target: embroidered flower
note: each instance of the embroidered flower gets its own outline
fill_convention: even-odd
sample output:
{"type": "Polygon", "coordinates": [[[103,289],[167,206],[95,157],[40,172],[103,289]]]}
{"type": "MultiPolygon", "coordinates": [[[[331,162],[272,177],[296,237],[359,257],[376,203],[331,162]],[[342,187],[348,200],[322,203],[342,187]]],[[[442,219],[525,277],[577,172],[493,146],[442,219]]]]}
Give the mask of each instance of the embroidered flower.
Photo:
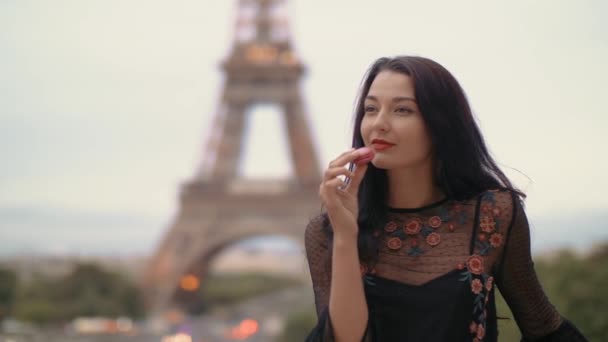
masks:
{"type": "Polygon", "coordinates": [[[489,233],[493,232],[495,229],[495,223],[493,217],[489,216],[483,216],[480,221],[480,226],[482,230],[483,231],[489,233]]]}
{"type": "Polygon", "coordinates": [[[486,287],[487,291],[491,291],[493,286],[493,280],[494,280],[492,276],[491,276],[487,279],[486,283],[486,287]]]}
{"type": "Polygon", "coordinates": [[[458,263],[457,267],[456,265],[457,269],[462,270],[466,267],[465,266],[464,263],[458,263]]]}
{"type": "Polygon", "coordinates": [[[452,208],[453,211],[458,212],[462,211],[464,207],[461,203],[457,203],[453,205],[452,208]]]}
{"type": "Polygon", "coordinates": [[[454,232],[455,230],[455,225],[453,224],[448,224],[448,229],[450,232],[454,232]]]}
{"type": "Polygon", "coordinates": [[[433,228],[437,228],[441,226],[442,222],[441,218],[438,216],[434,216],[429,219],[429,225],[433,228]]]}
{"type": "Polygon", "coordinates": [[[490,236],[490,244],[495,248],[499,247],[502,244],[503,240],[503,235],[499,233],[495,233],[490,236]]]}
{"type": "Polygon", "coordinates": [[[476,337],[480,340],[482,340],[484,338],[485,334],[485,329],[483,325],[481,323],[478,327],[477,331],[477,335],[476,337]]]}
{"type": "Polygon", "coordinates": [[[484,241],[486,240],[486,234],[482,233],[479,233],[478,236],[478,240],[483,242],[484,241]]]}
{"type": "Polygon", "coordinates": [[[472,321],[469,327],[470,332],[472,333],[476,333],[478,328],[477,323],[473,321],[472,321]]]}
{"type": "Polygon", "coordinates": [[[483,271],[484,269],[483,260],[480,256],[476,255],[473,255],[468,258],[467,262],[467,266],[469,270],[472,274],[480,275],[483,271]]]}
{"type": "Polygon", "coordinates": [[[389,233],[390,233],[394,232],[397,228],[397,224],[395,222],[391,221],[385,225],[384,230],[389,233]]]}
{"type": "Polygon", "coordinates": [[[415,239],[410,240],[410,244],[413,248],[414,247],[418,246],[418,239],[417,239],[413,238],[415,239]]]}
{"type": "Polygon", "coordinates": [[[486,203],[484,203],[483,205],[482,203],[481,209],[482,213],[487,214],[491,212],[492,208],[490,204],[486,203]]]}
{"type": "Polygon", "coordinates": [[[478,279],[474,279],[471,283],[471,289],[473,293],[478,294],[482,291],[483,287],[483,286],[482,282],[478,279]]]}
{"type": "Polygon", "coordinates": [[[394,237],[390,239],[389,239],[387,243],[389,249],[394,250],[399,250],[402,246],[402,242],[400,238],[398,237],[394,237]]]}
{"type": "Polygon", "coordinates": [[[427,236],[426,241],[430,246],[437,246],[440,242],[441,240],[440,235],[434,232],[432,233],[431,233],[427,236]]]}
{"type": "Polygon", "coordinates": [[[421,224],[420,220],[416,219],[411,219],[413,220],[408,221],[405,226],[404,229],[405,233],[409,234],[410,235],[414,235],[419,233],[421,229],[421,224]]]}
{"type": "Polygon", "coordinates": [[[497,207],[492,210],[492,212],[493,216],[497,217],[501,215],[502,212],[500,208],[497,207]]]}

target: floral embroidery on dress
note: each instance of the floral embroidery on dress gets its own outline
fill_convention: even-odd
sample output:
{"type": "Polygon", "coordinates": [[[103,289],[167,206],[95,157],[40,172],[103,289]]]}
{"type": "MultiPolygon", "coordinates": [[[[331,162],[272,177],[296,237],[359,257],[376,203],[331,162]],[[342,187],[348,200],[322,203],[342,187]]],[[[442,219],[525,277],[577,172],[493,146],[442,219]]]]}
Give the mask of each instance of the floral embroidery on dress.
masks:
{"type": "Polygon", "coordinates": [[[471,286],[472,292],[478,295],[482,290],[483,288],[483,286],[480,280],[479,279],[475,279],[471,282],[471,286]]]}
{"type": "Polygon", "coordinates": [[[395,222],[391,221],[389,222],[388,222],[384,228],[385,231],[390,233],[394,232],[397,228],[397,224],[395,222]]]}
{"type": "Polygon", "coordinates": [[[419,233],[422,225],[419,219],[411,219],[405,224],[404,229],[405,233],[411,235],[415,235],[419,233]]]}
{"type": "Polygon", "coordinates": [[[456,217],[453,218],[458,221],[459,224],[465,224],[467,219],[466,212],[464,209],[464,205],[461,203],[457,202],[452,205],[451,210],[452,214],[456,217]]]}
{"type": "Polygon", "coordinates": [[[386,244],[389,250],[396,252],[403,248],[407,248],[407,255],[417,257],[425,252],[420,243],[425,243],[432,248],[438,246],[442,240],[441,232],[442,226],[448,232],[452,232],[456,231],[456,221],[460,224],[465,224],[467,220],[467,212],[461,202],[456,202],[447,206],[440,207],[436,215],[424,220],[418,217],[414,217],[404,220],[397,218],[391,219],[384,227],[384,231],[387,236],[386,244]]]}
{"type": "Polygon", "coordinates": [[[437,228],[441,226],[442,222],[441,218],[438,216],[434,216],[429,219],[429,225],[433,228],[437,228]]]}
{"type": "Polygon", "coordinates": [[[486,307],[493,290],[494,282],[494,278],[486,272],[484,265],[485,257],[493,250],[503,245],[504,239],[503,233],[499,231],[502,227],[500,223],[501,209],[496,206],[496,200],[494,192],[488,192],[483,195],[480,211],[479,227],[481,231],[476,235],[475,246],[477,249],[477,253],[472,255],[463,263],[457,264],[457,269],[462,270],[460,281],[466,281],[469,283],[474,300],[472,319],[469,330],[473,338],[473,342],[482,342],[485,336],[487,313],[486,307]]]}
{"type": "Polygon", "coordinates": [[[487,255],[494,249],[502,245],[503,241],[503,234],[498,232],[502,228],[501,223],[501,218],[502,210],[496,206],[496,200],[494,192],[486,192],[482,198],[482,204],[480,210],[479,226],[482,230],[478,235],[475,243],[480,255],[487,255]]]}
{"type": "Polygon", "coordinates": [[[482,231],[488,233],[492,233],[495,229],[496,224],[492,216],[482,216],[480,222],[480,226],[482,231]]]}
{"type": "Polygon", "coordinates": [[[474,295],[474,302],[472,320],[469,328],[474,337],[473,341],[482,341],[485,335],[486,321],[487,315],[486,306],[492,290],[493,290],[493,277],[485,273],[483,256],[478,255],[471,255],[466,263],[460,263],[456,268],[463,270],[460,280],[469,282],[472,294],[474,295]]]}
{"type": "Polygon", "coordinates": [[[433,232],[427,236],[426,241],[430,246],[436,246],[440,243],[441,239],[440,235],[437,233],[433,232]]]}
{"type": "Polygon", "coordinates": [[[399,250],[402,246],[402,242],[400,238],[398,237],[393,237],[389,239],[387,243],[388,247],[392,250],[399,250]]]}
{"type": "Polygon", "coordinates": [[[491,235],[489,240],[492,247],[497,248],[503,243],[503,235],[500,233],[495,233],[491,235]]]}
{"type": "Polygon", "coordinates": [[[471,255],[468,260],[466,264],[467,268],[472,274],[479,275],[483,272],[484,268],[484,265],[483,260],[480,256],[476,255],[471,255]]]}

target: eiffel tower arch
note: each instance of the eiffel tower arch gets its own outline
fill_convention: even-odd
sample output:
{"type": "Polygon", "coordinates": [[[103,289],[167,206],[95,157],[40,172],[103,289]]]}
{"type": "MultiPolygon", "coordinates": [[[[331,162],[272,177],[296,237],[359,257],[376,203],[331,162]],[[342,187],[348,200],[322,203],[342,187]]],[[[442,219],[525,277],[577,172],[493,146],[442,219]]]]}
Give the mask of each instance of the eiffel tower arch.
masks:
{"type": "Polygon", "coordinates": [[[190,293],[203,284],[213,258],[226,247],[236,242],[250,237],[269,234],[281,235],[302,243],[305,225],[311,217],[319,213],[318,185],[321,179],[319,164],[304,106],[300,85],[305,69],[292,47],[285,12],[285,0],[240,0],[232,51],[222,64],[225,79],[218,108],[200,168],[192,179],[181,187],[179,195],[179,210],[151,260],[144,277],[145,298],[150,311],[158,313],[186,302],[190,293]],[[250,108],[258,104],[273,104],[281,109],[288,138],[290,159],[294,172],[289,179],[246,180],[238,178],[237,169],[241,155],[245,122],[250,108]],[[181,285],[186,276],[195,284],[186,289],[181,285]]]}

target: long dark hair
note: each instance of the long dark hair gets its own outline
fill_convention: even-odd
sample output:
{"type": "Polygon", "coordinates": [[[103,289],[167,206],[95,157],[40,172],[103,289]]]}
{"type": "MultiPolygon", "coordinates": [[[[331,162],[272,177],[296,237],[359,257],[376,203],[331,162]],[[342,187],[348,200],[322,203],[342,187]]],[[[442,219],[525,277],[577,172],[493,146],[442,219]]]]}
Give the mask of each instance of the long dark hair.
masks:
{"type": "MultiPolygon", "coordinates": [[[[383,57],[375,61],[367,71],[359,91],[356,103],[352,147],[357,148],[365,146],[360,131],[364,110],[364,101],[375,78],[381,71],[390,71],[405,74],[412,78],[414,85],[416,100],[431,139],[436,169],[434,177],[436,183],[450,200],[469,200],[489,189],[507,189],[525,199],[525,194],[514,187],[490,155],[463,90],[453,75],[441,65],[431,59],[415,56],[399,56],[392,58],[383,57]]],[[[388,213],[388,183],[386,171],[375,167],[370,163],[360,186],[358,195],[359,211],[358,221],[359,227],[359,255],[362,262],[369,263],[377,257],[377,248],[376,239],[372,237],[372,230],[382,224],[388,213]]]]}

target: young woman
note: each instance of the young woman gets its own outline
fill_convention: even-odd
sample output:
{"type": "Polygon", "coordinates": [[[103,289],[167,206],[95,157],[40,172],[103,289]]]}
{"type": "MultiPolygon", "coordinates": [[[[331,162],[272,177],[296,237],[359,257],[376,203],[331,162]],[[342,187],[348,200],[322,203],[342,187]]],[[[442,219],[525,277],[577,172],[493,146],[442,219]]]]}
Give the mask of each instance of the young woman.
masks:
{"type": "Polygon", "coordinates": [[[307,341],[399,341],[497,341],[497,318],[494,298],[496,285],[506,300],[523,335],[522,341],[587,341],[575,327],[557,312],[545,295],[535,273],[530,253],[529,227],[523,205],[524,194],[515,188],[490,156],[464,93],[457,81],[444,67],[426,57],[379,58],[368,71],[358,99],[352,149],[334,159],[325,172],[319,193],[326,211],[308,224],[305,235],[306,250],[314,289],[318,321],[307,341]],[[354,160],[374,155],[371,161],[354,164],[354,160]]]}

